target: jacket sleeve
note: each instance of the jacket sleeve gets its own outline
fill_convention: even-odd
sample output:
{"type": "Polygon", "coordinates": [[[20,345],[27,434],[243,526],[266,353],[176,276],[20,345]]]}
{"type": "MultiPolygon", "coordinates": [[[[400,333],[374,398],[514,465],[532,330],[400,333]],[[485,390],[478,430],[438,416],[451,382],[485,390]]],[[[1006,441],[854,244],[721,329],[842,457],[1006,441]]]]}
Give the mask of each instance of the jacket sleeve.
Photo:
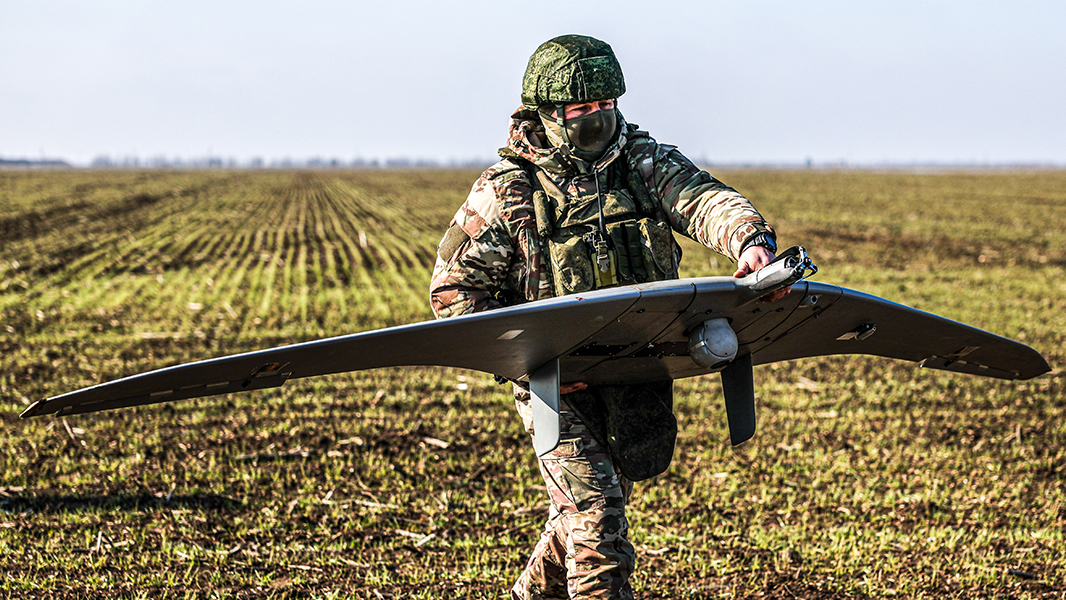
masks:
{"type": "Polygon", "coordinates": [[[683,234],[736,261],[745,241],[755,234],[766,233],[777,239],[774,230],[743,195],[695,166],[673,146],[657,143],[646,136],[635,147],[631,157],[648,186],[653,198],[658,201],[673,228],[683,234]]]}
{"type": "Polygon", "coordinates": [[[475,184],[467,199],[456,214],[439,246],[430,286],[431,307],[438,319],[497,308],[501,305],[495,296],[504,284],[514,251],[511,237],[501,222],[498,201],[491,181],[485,174],[475,184]]]}

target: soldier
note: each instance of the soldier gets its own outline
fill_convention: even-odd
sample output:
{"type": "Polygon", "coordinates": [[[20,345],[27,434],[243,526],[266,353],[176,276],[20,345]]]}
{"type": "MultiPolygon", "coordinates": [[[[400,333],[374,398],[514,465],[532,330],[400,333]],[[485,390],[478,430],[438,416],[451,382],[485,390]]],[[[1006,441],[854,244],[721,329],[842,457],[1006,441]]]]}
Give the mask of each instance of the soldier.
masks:
{"type": "MultiPolygon", "coordinates": [[[[507,145],[498,152],[503,159],[481,174],[441,241],[431,283],[431,305],[438,319],[612,286],[676,278],[681,256],[673,232],[688,236],[737,262],[736,278],[769,264],[777,250],[774,230],[741,194],[699,169],[672,146],[660,144],[621,116],[616,101],[626,91],[622,71],[609,44],[593,38],[568,34],[543,43],[530,58],[522,83],[522,106],[512,115],[507,145]]],[[[594,598],[633,598],[629,577],[634,568],[635,550],[629,539],[625,508],[634,482],[663,472],[670,463],[676,432],[670,383],[590,387],[581,382],[562,385],[561,443],[538,460],[550,501],[549,519],[526,567],[510,594],[516,599],[594,598]]],[[[514,382],[516,406],[528,432],[533,433],[527,382],[514,382]]]]}

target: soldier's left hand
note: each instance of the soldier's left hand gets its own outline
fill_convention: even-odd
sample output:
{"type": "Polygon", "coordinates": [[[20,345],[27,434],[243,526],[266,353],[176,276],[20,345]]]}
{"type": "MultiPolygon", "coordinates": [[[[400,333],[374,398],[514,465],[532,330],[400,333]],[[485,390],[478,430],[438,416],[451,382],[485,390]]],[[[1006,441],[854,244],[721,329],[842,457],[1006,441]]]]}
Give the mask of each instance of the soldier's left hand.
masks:
{"type": "MultiPolygon", "coordinates": [[[[737,265],[737,269],[733,276],[737,278],[743,277],[758,270],[773,261],[776,256],[765,247],[752,245],[747,248],[740,256],[737,265]]],[[[775,301],[787,295],[791,291],[791,286],[771,293],[761,298],[761,301],[770,302],[775,301]]]]}

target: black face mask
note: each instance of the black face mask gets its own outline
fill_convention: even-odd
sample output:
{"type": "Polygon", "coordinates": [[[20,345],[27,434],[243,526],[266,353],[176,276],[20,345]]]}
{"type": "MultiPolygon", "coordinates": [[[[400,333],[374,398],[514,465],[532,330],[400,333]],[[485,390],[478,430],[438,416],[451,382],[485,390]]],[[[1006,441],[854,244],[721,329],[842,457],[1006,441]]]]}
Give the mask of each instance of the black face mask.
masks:
{"type": "Polygon", "coordinates": [[[615,109],[609,110],[599,110],[592,113],[571,119],[566,119],[564,127],[565,137],[575,148],[579,157],[584,158],[599,158],[614,139],[617,128],[617,115],[615,109]]]}

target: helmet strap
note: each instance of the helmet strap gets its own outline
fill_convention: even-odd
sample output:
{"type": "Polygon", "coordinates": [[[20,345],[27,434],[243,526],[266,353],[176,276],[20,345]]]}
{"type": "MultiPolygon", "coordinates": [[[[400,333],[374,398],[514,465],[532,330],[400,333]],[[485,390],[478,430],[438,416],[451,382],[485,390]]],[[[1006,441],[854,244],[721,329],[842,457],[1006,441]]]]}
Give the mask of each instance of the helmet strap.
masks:
{"type": "Polygon", "coordinates": [[[556,116],[555,120],[560,129],[560,135],[564,144],[573,148],[575,147],[571,142],[568,134],[565,119],[565,104],[556,104],[556,116]]]}
{"type": "Polygon", "coordinates": [[[565,115],[563,105],[555,105],[553,111],[544,106],[538,112],[545,129],[545,135],[548,141],[552,146],[561,147],[569,145],[569,137],[564,125],[565,121],[565,116],[561,117],[555,115],[565,115]]]}

